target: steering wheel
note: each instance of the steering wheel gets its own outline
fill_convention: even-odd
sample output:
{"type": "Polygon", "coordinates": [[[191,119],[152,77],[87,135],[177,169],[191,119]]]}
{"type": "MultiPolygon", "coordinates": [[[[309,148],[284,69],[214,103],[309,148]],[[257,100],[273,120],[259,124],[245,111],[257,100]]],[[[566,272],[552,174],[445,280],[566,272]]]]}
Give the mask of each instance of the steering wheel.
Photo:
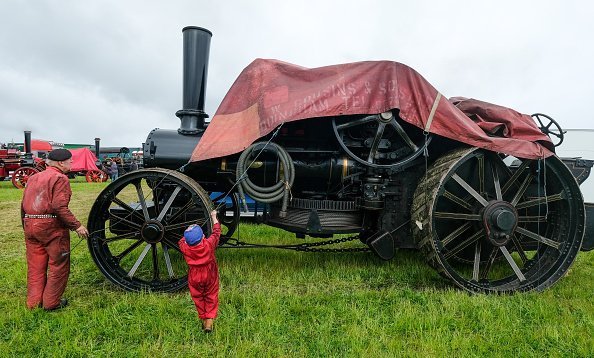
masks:
{"type": "Polygon", "coordinates": [[[345,117],[338,117],[331,120],[336,139],[344,151],[354,160],[368,167],[386,169],[393,169],[405,167],[424,152],[432,137],[425,138],[421,133],[408,133],[398,121],[396,116],[390,111],[382,113],[371,115],[356,119],[345,117]]]}
{"type": "Polygon", "coordinates": [[[559,123],[549,116],[541,113],[535,113],[530,116],[537,121],[539,125],[539,129],[545,134],[550,137],[553,142],[553,146],[557,147],[563,142],[566,131],[563,131],[559,123]],[[553,131],[549,128],[554,125],[557,130],[553,131]],[[555,144],[555,139],[552,138],[551,135],[557,138],[558,142],[555,144]],[[544,123],[548,123],[545,125],[544,123]]]}

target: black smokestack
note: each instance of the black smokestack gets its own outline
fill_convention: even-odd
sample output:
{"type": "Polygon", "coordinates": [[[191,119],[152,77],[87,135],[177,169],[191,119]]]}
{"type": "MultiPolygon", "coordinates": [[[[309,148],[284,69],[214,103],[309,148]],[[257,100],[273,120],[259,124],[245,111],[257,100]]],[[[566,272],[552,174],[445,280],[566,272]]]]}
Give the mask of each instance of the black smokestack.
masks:
{"type": "Polygon", "coordinates": [[[31,131],[24,131],[24,149],[27,156],[27,157],[31,157],[32,153],[31,144],[31,131]]]}
{"type": "Polygon", "coordinates": [[[210,41],[212,34],[209,30],[199,27],[189,26],[182,29],[183,37],[183,109],[176,112],[176,116],[180,117],[181,123],[178,133],[183,134],[196,134],[202,131],[204,126],[204,119],[209,116],[204,112],[206,84],[207,78],[210,41]]]}
{"type": "Polygon", "coordinates": [[[100,138],[95,138],[95,155],[97,159],[99,159],[100,147],[100,138]]]}

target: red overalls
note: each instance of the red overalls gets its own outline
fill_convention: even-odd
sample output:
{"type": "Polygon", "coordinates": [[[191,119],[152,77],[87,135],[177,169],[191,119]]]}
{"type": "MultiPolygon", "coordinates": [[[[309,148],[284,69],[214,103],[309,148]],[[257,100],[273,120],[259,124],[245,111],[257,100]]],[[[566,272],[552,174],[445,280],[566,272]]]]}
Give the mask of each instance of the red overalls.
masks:
{"type": "Polygon", "coordinates": [[[188,280],[189,289],[199,315],[200,319],[216,318],[218,309],[218,303],[219,281],[218,268],[215,256],[215,251],[218,244],[221,232],[220,222],[213,226],[212,234],[194,246],[189,246],[183,237],[179,241],[179,246],[189,267],[188,280]]]}
{"type": "Polygon", "coordinates": [[[58,306],[62,295],[66,287],[70,268],[70,243],[69,230],[74,230],[80,227],[80,223],[71,212],[68,207],[72,192],[68,178],[58,168],[48,167],[47,169],[29,178],[23,196],[21,207],[21,214],[25,236],[27,265],[27,305],[30,309],[40,306],[48,309],[58,306]]]}

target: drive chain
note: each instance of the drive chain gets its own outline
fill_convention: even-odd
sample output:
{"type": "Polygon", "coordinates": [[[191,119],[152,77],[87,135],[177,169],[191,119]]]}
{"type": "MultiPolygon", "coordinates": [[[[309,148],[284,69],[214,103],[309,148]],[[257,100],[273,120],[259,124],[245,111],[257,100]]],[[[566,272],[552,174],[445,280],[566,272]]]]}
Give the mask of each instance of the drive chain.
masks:
{"type": "Polygon", "coordinates": [[[288,245],[276,245],[254,244],[240,241],[231,237],[221,248],[273,248],[297,251],[306,252],[367,252],[371,250],[367,247],[345,248],[319,248],[322,246],[330,245],[352,241],[360,239],[360,236],[351,236],[342,238],[318,242],[307,243],[288,245]]]}

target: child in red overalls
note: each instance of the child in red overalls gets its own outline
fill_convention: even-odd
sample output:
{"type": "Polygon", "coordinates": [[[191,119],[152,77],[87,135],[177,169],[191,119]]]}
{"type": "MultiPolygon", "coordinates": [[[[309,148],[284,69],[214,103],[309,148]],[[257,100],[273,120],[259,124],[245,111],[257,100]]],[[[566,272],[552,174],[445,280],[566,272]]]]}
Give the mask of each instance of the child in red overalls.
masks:
{"type": "Polygon", "coordinates": [[[217,316],[218,306],[219,279],[218,268],[215,256],[215,250],[219,242],[221,231],[220,223],[217,218],[217,212],[215,210],[211,212],[211,216],[213,223],[213,229],[212,233],[208,238],[204,238],[202,229],[197,225],[192,225],[185,230],[184,235],[179,241],[179,246],[189,267],[188,280],[189,289],[200,318],[203,322],[203,328],[205,332],[212,332],[214,320],[217,316]]]}

